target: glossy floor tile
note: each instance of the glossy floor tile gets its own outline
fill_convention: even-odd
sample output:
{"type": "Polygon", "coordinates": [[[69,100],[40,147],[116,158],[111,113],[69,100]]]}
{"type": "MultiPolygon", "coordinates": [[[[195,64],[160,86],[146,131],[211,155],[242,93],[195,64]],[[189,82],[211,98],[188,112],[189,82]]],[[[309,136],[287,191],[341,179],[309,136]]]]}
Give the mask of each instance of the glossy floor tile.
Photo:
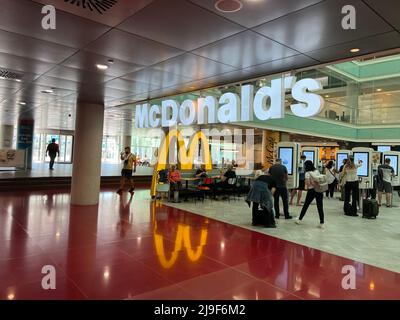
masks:
{"type": "MultiPolygon", "coordinates": [[[[207,199],[200,205],[190,201],[176,204],[172,203],[165,203],[169,206],[194,213],[223,222],[282,239],[361,262],[397,272],[400,272],[400,257],[399,253],[400,227],[400,199],[397,192],[394,192],[393,207],[389,209],[385,206],[380,207],[379,217],[375,220],[362,219],[361,212],[359,217],[351,217],[343,215],[343,203],[337,199],[324,199],[325,225],[325,230],[318,229],[319,221],[315,200],[310,206],[301,226],[295,224],[293,220],[286,220],[282,218],[277,221],[277,229],[267,229],[259,226],[251,227],[251,211],[243,198],[229,201],[214,201],[207,199]]],[[[302,207],[290,205],[289,210],[293,216],[299,216],[302,207]]]]}
{"type": "MultiPolygon", "coordinates": [[[[400,274],[364,263],[270,235],[156,202],[151,202],[148,190],[138,190],[133,197],[125,194],[121,197],[115,194],[115,190],[105,189],[101,192],[99,206],[77,207],[69,205],[70,195],[65,191],[2,192],[0,199],[0,299],[207,299],[241,300],[246,299],[400,299],[400,274]],[[56,287],[53,291],[42,289],[43,266],[54,266],[56,287]],[[355,290],[344,290],[342,268],[347,265],[353,267],[356,286],[355,290]]],[[[240,209],[239,202],[219,203],[226,211],[240,209]]],[[[311,232],[307,235],[317,242],[324,242],[326,233],[311,232]]],[[[337,229],[337,242],[346,241],[348,236],[337,229]]],[[[293,229],[289,231],[301,233],[302,229],[293,229]]],[[[203,204],[199,203],[195,206],[199,211],[203,204]]],[[[205,203],[203,210],[210,205],[205,203]]]]}

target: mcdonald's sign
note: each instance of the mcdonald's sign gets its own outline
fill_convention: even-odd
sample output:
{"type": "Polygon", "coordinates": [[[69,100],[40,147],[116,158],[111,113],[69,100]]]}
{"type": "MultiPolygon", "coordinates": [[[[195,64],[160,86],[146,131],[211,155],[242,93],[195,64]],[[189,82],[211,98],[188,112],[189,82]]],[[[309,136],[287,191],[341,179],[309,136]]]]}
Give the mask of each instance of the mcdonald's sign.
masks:
{"type": "Polygon", "coordinates": [[[156,192],[157,176],[159,171],[167,168],[168,162],[168,158],[173,138],[177,138],[179,160],[180,160],[181,169],[185,170],[192,169],[194,158],[197,154],[199,140],[201,143],[203,158],[203,163],[205,164],[206,170],[212,170],[212,162],[210,149],[208,140],[206,136],[203,132],[199,131],[193,134],[189,142],[189,146],[187,151],[184,140],[181,132],[175,129],[169,131],[160,145],[158,153],[158,161],[154,169],[151,188],[151,196],[155,196],[156,192]]]}
{"type": "MultiPolygon", "coordinates": [[[[203,252],[203,248],[206,244],[208,235],[208,231],[206,227],[202,227],[200,234],[200,243],[195,248],[192,244],[191,235],[191,227],[188,225],[179,222],[174,245],[174,249],[168,259],[165,252],[164,243],[164,236],[157,232],[157,222],[155,218],[155,209],[156,205],[153,201],[152,206],[153,212],[152,216],[154,225],[154,241],[155,249],[161,265],[166,269],[170,269],[176,262],[178,258],[179,252],[183,252],[182,248],[185,248],[188,257],[190,261],[195,262],[199,260],[203,252]]],[[[208,220],[205,221],[208,223],[208,220]]]]}

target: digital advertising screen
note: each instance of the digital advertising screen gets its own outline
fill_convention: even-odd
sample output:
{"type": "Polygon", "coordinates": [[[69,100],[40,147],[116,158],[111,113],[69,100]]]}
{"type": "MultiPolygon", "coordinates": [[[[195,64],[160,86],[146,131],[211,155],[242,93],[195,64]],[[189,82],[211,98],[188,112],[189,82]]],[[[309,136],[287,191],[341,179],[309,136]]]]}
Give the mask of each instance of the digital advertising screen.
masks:
{"type": "Polygon", "coordinates": [[[388,157],[390,160],[390,166],[394,168],[395,173],[396,177],[398,173],[398,156],[396,155],[384,155],[384,159],[385,161],[388,157]]]}
{"type": "Polygon", "coordinates": [[[287,168],[288,174],[288,175],[292,175],[293,173],[293,148],[291,147],[280,147],[279,150],[279,157],[282,161],[282,165],[283,165],[287,168]]]}
{"type": "Polygon", "coordinates": [[[382,152],[391,151],[391,146],[386,146],[382,145],[384,146],[379,146],[377,147],[377,151],[382,152]]]}
{"type": "Polygon", "coordinates": [[[315,165],[315,152],[313,151],[303,151],[303,155],[306,157],[306,161],[308,160],[312,161],[315,165]]]}
{"type": "Polygon", "coordinates": [[[358,168],[357,174],[361,177],[368,177],[369,175],[369,153],[367,152],[355,152],[353,153],[354,159],[354,163],[356,164],[360,163],[359,162],[360,159],[362,162],[362,166],[358,168]]]}
{"type": "Polygon", "coordinates": [[[348,159],[349,155],[346,153],[337,153],[336,159],[337,169],[338,171],[341,165],[342,166],[343,165],[343,161],[344,159],[348,159]]]}

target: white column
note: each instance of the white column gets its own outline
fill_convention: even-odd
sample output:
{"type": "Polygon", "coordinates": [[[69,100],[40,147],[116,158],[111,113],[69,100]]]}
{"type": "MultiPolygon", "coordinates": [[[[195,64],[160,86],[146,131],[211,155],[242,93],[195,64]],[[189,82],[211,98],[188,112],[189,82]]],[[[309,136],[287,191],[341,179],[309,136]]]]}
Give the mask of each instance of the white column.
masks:
{"type": "Polygon", "coordinates": [[[350,83],[350,81],[347,85],[346,92],[346,106],[350,108],[345,110],[345,115],[349,115],[350,117],[349,122],[353,124],[356,124],[357,119],[359,110],[358,109],[358,104],[360,88],[358,83],[350,83]]]}
{"type": "Polygon", "coordinates": [[[122,137],[122,149],[124,149],[126,147],[131,147],[131,136],[125,135],[124,135],[122,137]]]}
{"type": "Polygon", "coordinates": [[[14,132],[14,126],[12,125],[1,125],[0,134],[0,148],[6,148],[4,149],[12,148],[14,132]]]}
{"type": "Polygon", "coordinates": [[[102,141],[103,133],[104,109],[104,105],[78,102],[77,106],[76,121],[74,144],[74,151],[71,193],[71,204],[78,205],[93,205],[98,204],[100,188],[101,166],[102,141]]]}

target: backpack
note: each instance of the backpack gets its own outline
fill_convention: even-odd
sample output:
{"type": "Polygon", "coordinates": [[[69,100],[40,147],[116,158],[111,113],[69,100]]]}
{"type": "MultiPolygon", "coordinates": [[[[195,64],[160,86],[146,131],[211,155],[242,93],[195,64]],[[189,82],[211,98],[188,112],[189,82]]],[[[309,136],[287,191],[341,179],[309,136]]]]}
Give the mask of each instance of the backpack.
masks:
{"type": "Polygon", "coordinates": [[[321,173],[315,174],[317,173],[312,173],[311,176],[312,181],[313,179],[314,190],[319,193],[322,193],[328,190],[329,186],[327,185],[329,185],[327,177],[325,174],[319,174],[321,173]]]}
{"type": "Polygon", "coordinates": [[[167,170],[163,169],[159,171],[159,182],[165,183],[168,182],[168,174],[167,170]]]}

